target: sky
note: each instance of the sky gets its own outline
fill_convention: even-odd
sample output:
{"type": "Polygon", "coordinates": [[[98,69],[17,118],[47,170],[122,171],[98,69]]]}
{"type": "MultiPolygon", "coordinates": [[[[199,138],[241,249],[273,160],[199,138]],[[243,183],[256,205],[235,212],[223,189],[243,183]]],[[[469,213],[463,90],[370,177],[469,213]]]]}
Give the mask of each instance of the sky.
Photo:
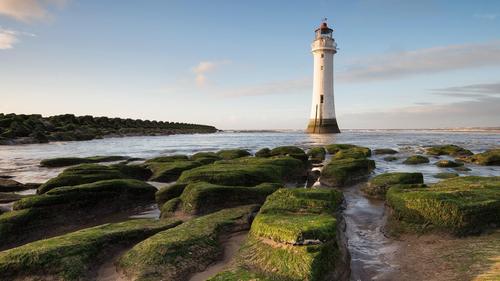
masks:
{"type": "Polygon", "coordinates": [[[0,0],[0,112],[51,115],[70,113],[75,114],[210,124],[220,129],[304,129],[307,124],[311,104],[313,62],[310,47],[316,29],[326,16],[333,31],[339,49],[334,59],[335,105],[340,129],[500,127],[500,1],[377,0],[327,1],[257,1],[207,0],[203,1],[65,0],[0,0]]]}

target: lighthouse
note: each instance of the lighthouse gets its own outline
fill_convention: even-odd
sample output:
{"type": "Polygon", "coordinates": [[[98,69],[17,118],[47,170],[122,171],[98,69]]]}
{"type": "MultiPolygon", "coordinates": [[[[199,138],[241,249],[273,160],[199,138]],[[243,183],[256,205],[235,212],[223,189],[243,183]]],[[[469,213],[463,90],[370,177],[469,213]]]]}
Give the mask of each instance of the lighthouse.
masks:
{"type": "Polygon", "coordinates": [[[315,38],[311,45],[312,52],[314,60],[312,101],[311,113],[307,129],[307,133],[323,134],[336,133],[340,133],[335,114],[334,99],[334,73],[333,64],[334,56],[337,52],[337,45],[332,35],[333,29],[329,28],[325,20],[321,23],[320,27],[315,30],[315,38]]]}

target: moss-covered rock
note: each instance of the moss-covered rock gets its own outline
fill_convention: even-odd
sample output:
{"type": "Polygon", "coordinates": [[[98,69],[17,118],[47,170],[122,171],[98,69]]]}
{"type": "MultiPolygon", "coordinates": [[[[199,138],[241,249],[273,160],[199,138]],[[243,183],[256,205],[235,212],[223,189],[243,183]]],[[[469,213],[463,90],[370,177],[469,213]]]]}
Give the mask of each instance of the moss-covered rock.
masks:
{"type": "Polygon", "coordinates": [[[150,162],[145,165],[152,170],[153,174],[150,180],[160,182],[169,182],[176,181],[179,177],[183,171],[189,170],[198,167],[202,165],[199,161],[182,160],[173,161],[167,162],[168,161],[160,162],[150,162]]]}
{"type": "Polygon", "coordinates": [[[125,253],[118,261],[119,266],[131,280],[182,280],[191,273],[201,271],[220,257],[223,251],[219,238],[223,235],[236,231],[240,231],[249,228],[249,216],[256,211],[256,206],[245,206],[237,208],[227,209],[215,213],[190,220],[174,228],[160,232],[141,242],[125,253]]]}
{"type": "Polygon", "coordinates": [[[323,189],[280,189],[268,198],[252,224],[251,230],[247,241],[240,251],[241,268],[249,268],[272,280],[323,280],[335,270],[335,263],[339,257],[339,253],[336,242],[336,226],[337,222],[333,212],[339,205],[342,200],[342,195],[339,191],[323,189]]]}
{"type": "Polygon", "coordinates": [[[175,220],[162,220],[162,221],[142,219],[103,225],[74,232],[60,236],[30,243],[13,249],[0,252],[0,279],[5,280],[12,280],[18,278],[24,278],[36,280],[89,280],[93,279],[91,268],[97,266],[99,262],[107,258],[107,251],[113,250],[113,247],[131,245],[156,233],[173,227],[181,223],[175,220]]]}
{"type": "Polygon", "coordinates": [[[179,183],[174,183],[176,184],[169,185],[162,187],[157,191],[155,195],[156,201],[160,207],[162,205],[166,202],[172,199],[180,196],[183,192],[187,184],[179,183]]]}
{"type": "Polygon", "coordinates": [[[369,148],[363,147],[357,147],[359,146],[351,148],[339,150],[332,158],[332,159],[337,160],[344,159],[348,159],[352,158],[357,159],[363,159],[371,156],[371,151],[369,148]]]}
{"type": "Polygon", "coordinates": [[[127,178],[142,180],[148,180],[152,175],[153,174],[151,170],[146,167],[142,165],[132,164],[128,164],[120,163],[118,164],[114,164],[109,166],[110,168],[115,169],[121,173],[127,178]]]}
{"type": "Polygon", "coordinates": [[[392,156],[387,156],[382,159],[389,162],[390,162],[398,160],[398,157],[392,156]]]}
{"type": "Polygon", "coordinates": [[[448,155],[456,157],[473,155],[473,153],[469,150],[463,148],[456,145],[450,144],[446,144],[448,145],[439,145],[430,147],[426,149],[426,153],[430,155],[438,156],[441,155],[448,155]]]}
{"type": "Polygon", "coordinates": [[[397,184],[423,184],[423,177],[422,173],[412,173],[395,172],[391,173],[386,173],[378,175],[371,179],[362,189],[366,194],[373,197],[382,199],[385,198],[385,195],[390,186],[397,184]]]}
{"type": "Polygon", "coordinates": [[[255,153],[255,157],[259,157],[264,158],[271,157],[271,150],[268,148],[263,148],[259,150],[255,153]]]}
{"type": "Polygon", "coordinates": [[[464,165],[464,164],[460,162],[456,162],[451,160],[440,160],[436,162],[435,165],[439,167],[446,168],[459,167],[464,165]]]}
{"type": "Polygon", "coordinates": [[[326,152],[325,148],[323,147],[312,147],[307,151],[307,155],[309,156],[311,161],[314,163],[320,163],[325,160],[326,152]]]}
{"type": "Polygon", "coordinates": [[[90,163],[111,162],[125,160],[129,158],[125,156],[93,156],[91,157],[84,157],[86,158],[78,157],[64,157],[45,159],[40,162],[40,166],[45,167],[62,167],[81,164],[90,163]]]}
{"type": "Polygon", "coordinates": [[[356,145],[350,144],[330,144],[325,147],[328,153],[333,154],[337,153],[338,151],[352,148],[356,147],[356,145]]]}
{"type": "Polygon", "coordinates": [[[38,188],[38,193],[42,194],[56,187],[71,186],[95,182],[100,180],[119,179],[135,178],[136,174],[126,174],[122,172],[122,168],[119,168],[96,164],[82,164],[77,166],[68,168],[66,169],[56,177],[49,180],[38,188]]]}
{"type": "Polygon", "coordinates": [[[351,159],[334,160],[329,163],[323,168],[320,179],[321,184],[328,186],[335,187],[349,185],[357,182],[367,177],[375,168],[375,163],[373,160],[365,159],[351,159]]]}
{"type": "Polygon", "coordinates": [[[150,163],[167,162],[185,161],[189,160],[189,157],[186,155],[182,155],[178,154],[180,155],[176,155],[162,156],[153,158],[146,160],[146,163],[150,163]]]}
{"type": "Polygon", "coordinates": [[[180,198],[178,197],[174,198],[173,198],[167,201],[162,205],[161,204],[160,213],[160,217],[163,218],[167,218],[173,216],[177,210],[179,206],[182,202],[180,198]]]}
{"type": "Polygon", "coordinates": [[[298,159],[302,161],[307,161],[309,157],[306,154],[301,148],[294,146],[278,146],[280,147],[273,148],[270,153],[271,153],[271,156],[290,156],[294,158],[298,159]]]}
{"type": "Polygon", "coordinates": [[[181,210],[186,213],[199,215],[214,212],[222,209],[251,204],[261,204],[265,201],[266,197],[281,187],[279,184],[264,183],[254,187],[232,186],[217,185],[203,182],[196,182],[188,184],[180,198],[182,202],[181,210]]]}
{"type": "Polygon", "coordinates": [[[482,153],[479,153],[469,157],[463,158],[463,160],[480,165],[489,166],[496,166],[500,165],[500,149],[492,149],[486,151],[482,153]]]}
{"type": "Polygon", "coordinates": [[[469,177],[458,177],[441,181],[427,188],[416,188],[404,189],[400,187],[391,187],[387,193],[387,201],[393,209],[395,214],[399,219],[412,223],[431,223],[436,227],[445,229],[458,234],[478,233],[491,224],[499,225],[500,221],[500,177],[479,177],[471,176],[469,177]]]}
{"type": "Polygon", "coordinates": [[[399,152],[393,149],[387,148],[382,148],[380,149],[374,149],[374,154],[379,155],[396,154],[399,152]]]}
{"type": "Polygon", "coordinates": [[[445,172],[441,173],[438,173],[434,175],[435,178],[442,179],[447,179],[452,178],[459,177],[459,174],[450,172],[445,172]]]}
{"type": "Polygon", "coordinates": [[[182,173],[178,181],[185,183],[200,181],[216,184],[231,186],[255,186],[259,184],[268,182],[279,183],[292,182],[302,178],[306,175],[306,169],[303,162],[291,157],[273,157],[269,158],[247,157],[237,159],[222,161],[218,161],[214,163],[189,170],[182,173]]]}
{"type": "Polygon", "coordinates": [[[226,160],[230,160],[248,156],[251,156],[250,152],[246,151],[248,150],[240,149],[228,149],[226,150],[221,150],[217,152],[217,155],[223,159],[226,160]]]}
{"type": "Polygon", "coordinates": [[[209,164],[219,160],[222,160],[222,157],[218,156],[216,153],[212,152],[199,152],[194,154],[193,154],[190,159],[194,161],[197,161],[203,164],[209,164]]]}
{"type": "Polygon", "coordinates": [[[113,213],[143,205],[149,204],[154,201],[154,195],[156,188],[144,182],[130,179],[122,180],[108,180],[75,186],[59,187],[51,190],[45,194],[24,198],[14,203],[13,211],[0,215],[0,248],[7,245],[28,241],[44,236],[48,233],[52,234],[73,225],[69,228],[75,229],[81,224],[94,224],[108,215],[113,213]]]}
{"type": "Polygon", "coordinates": [[[113,180],[107,180],[74,186],[61,187],[55,188],[42,195],[34,196],[22,199],[14,204],[13,209],[16,210],[57,205],[66,205],[87,207],[84,205],[94,203],[97,201],[104,201],[113,198],[127,200],[142,200],[153,201],[156,188],[142,181],[130,179],[115,179],[113,180]]]}
{"type": "Polygon", "coordinates": [[[409,156],[404,162],[403,160],[403,164],[411,165],[415,165],[420,164],[429,163],[429,159],[427,157],[420,155],[411,155],[413,156],[409,156]]]}

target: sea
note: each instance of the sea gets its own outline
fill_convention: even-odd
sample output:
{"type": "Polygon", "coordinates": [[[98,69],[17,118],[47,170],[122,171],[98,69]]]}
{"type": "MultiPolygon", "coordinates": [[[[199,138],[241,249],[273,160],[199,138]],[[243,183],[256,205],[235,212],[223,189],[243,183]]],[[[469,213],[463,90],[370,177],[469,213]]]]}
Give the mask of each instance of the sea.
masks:
{"type": "MultiPolygon", "coordinates": [[[[365,146],[373,149],[380,148],[392,148],[401,152],[397,155],[399,160],[392,162],[382,161],[383,156],[373,156],[377,163],[376,174],[391,171],[415,171],[422,172],[427,182],[433,182],[437,180],[432,176],[438,172],[454,171],[450,169],[439,168],[433,165],[432,159],[430,164],[409,166],[401,163],[407,155],[423,153],[425,147],[442,144],[456,144],[477,153],[488,149],[500,147],[500,133],[484,131],[475,132],[453,131],[419,130],[347,130],[339,134],[317,135],[307,134],[302,131],[226,131],[210,134],[199,134],[159,136],[146,136],[97,139],[88,141],[62,142],[53,142],[45,144],[28,144],[22,145],[0,146],[0,176],[12,176],[14,180],[24,183],[41,183],[57,175],[63,169],[45,168],[38,166],[42,159],[57,157],[83,157],[101,155],[119,155],[143,158],[150,158],[162,155],[183,154],[189,155],[202,151],[217,151],[222,149],[241,148],[254,152],[265,147],[271,148],[284,145],[294,145],[306,149],[311,147],[337,143],[348,143],[365,146]]],[[[481,175],[485,176],[500,175],[500,167],[496,166],[487,167],[474,165],[469,165],[470,171],[464,171],[458,172],[464,175],[481,175]]]]}

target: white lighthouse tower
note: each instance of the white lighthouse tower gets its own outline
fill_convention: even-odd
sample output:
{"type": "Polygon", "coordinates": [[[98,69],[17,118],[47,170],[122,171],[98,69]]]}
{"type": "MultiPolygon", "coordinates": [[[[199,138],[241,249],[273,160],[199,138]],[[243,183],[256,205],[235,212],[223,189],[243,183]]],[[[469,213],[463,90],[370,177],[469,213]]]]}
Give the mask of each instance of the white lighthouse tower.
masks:
{"type": "Polygon", "coordinates": [[[326,20],[321,23],[319,28],[315,30],[315,37],[311,46],[314,59],[314,71],[313,86],[312,105],[310,119],[307,128],[308,133],[326,134],[329,133],[340,133],[335,114],[334,99],[334,90],[333,85],[334,79],[333,62],[334,56],[337,52],[337,45],[332,35],[333,30],[327,26],[326,20]]]}

